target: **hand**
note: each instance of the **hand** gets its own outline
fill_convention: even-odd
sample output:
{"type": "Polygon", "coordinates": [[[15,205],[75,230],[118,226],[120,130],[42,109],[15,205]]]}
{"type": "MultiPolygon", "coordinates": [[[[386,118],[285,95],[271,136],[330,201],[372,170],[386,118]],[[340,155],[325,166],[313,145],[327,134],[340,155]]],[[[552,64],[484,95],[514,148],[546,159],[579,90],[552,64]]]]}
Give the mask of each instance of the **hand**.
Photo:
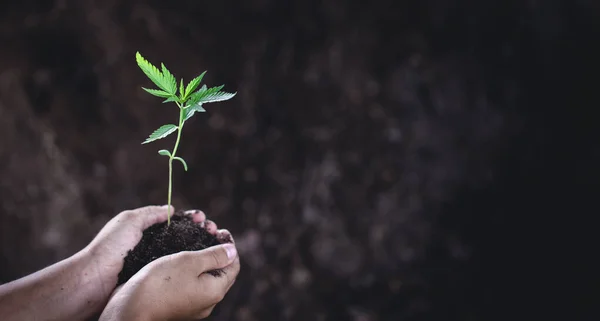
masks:
{"type": "MultiPolygon", "coordinates": [[[[150,206],[120,213],[107,224],[86,248],[70,257],[37,272],[12,282],[0,285],[0,314],[4,320],[86,320],[103,310],[115,286],[127,252],[138,244],[146,228],[156,223],[167,221],[167,207],[150,206]]],[[[189,211],[185,213],[191,215],[194,221],[202,225],[223,243],[234,241],[226,230],[217,230],[217,225],[207,219],[202,211],[189,211]]],[[[206,295],[222,293],[208,283],[206,295]]],[[[229,276],[235,277],[239,268],[239,261],[236,267],[230,268],[229,276]]],[[[210,313],[211,308],[204,309],[202,313],[210,313]]],[[[213,300],[206,299],[202,302],[212,302],[213,300]]],[[[130,288],[136,287],[133,283],[130,288]]]]}
{"type": "Polygon", "coordinates": [[[150,263],[142,269],[121,287],[117,289],[100,317],[100,321],[135,320],[196,320],[208,317],[217,303],[221,301],[234,282],[240,270],[239,258],[234,244],[225,244],[198,251],[186,251],[162,257],[150,263]],[[224,273],[216,277],[205,272],[222,268],[224,273]]]}
{"type": "MultiPolygon", "coordinates": [[[[155,224],[165,222],[167,218],[169,207],[165,206],[148,206],[132,210],[128,210],[120,213],[107,223],[86,249],[89,258],[92,262],[92,266],[95,271],[98,291],[102,294],[105,303],[115,288],[117,283],[119,273],[123,267],[124,259],[128,252],[138,244],[142,237],[145,229],[155,224]]],[[[193,210],[185,213],[192,216],[195,222],[202,224],[209,232],[218,236],[220,240],[230,234],[225,230],[218,231],[215,223],[207,220],[205,214],[201,211],[193,210]]],[[[174,209],[171,205],[170,210],[171,216],[174,212],[174,209]]]]}

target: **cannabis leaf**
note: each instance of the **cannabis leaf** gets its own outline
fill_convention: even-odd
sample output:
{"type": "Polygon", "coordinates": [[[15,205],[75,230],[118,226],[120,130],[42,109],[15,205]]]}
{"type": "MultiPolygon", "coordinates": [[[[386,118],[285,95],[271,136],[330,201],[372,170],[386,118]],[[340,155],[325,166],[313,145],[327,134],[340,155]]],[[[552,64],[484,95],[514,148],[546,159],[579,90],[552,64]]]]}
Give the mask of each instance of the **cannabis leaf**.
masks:
{"type": "Polygon", "coordinates": [[[178,126],[172,124],[168,124],[162,126],[153,132],[142,144],[146,144],[153,141],[167,137],[169,135],[174,132],[178,129],[178,126]]]}
{"type": "Polygon", "coordinates": [[[136,54],[136,60],[139,67],[154,84],[164,91],[170,94],[174,95],[176,86],[172,84],[175,80],[172,74],[170,74],[164,65],[161,64],[164,72],[162,72],[157,68],[149,62],[138,52],[136,54]],[[163,74],[166,70],[168,74],[163,74]]]}
{"type": "Polygon", "coordinates": [[[217,102],[232,99],[237,93],[231,93],[219,91],[225,86],[220,86],[214,87],[207,89],[204,85],[200,90],[190,95],[188,102],[189,105],[193,105],[209,103],[217,102]]]}
{"type": "Polygon", "coordinates": [[[206,71],[204,71],[201,75],[195,78],[187,85],[184,93],[183,98],[184,99],[188,98],[191,93],[198,87],[201,81],[206,73],[206,71]]]}
{"type": "Polygon", "coordinates": [[[202,106],[201,104],[197,104],[199,105],[195,105],[187,107],[184,110],[185,113],[183,119],[184,123],[186,121],[193,116],[195,112],[206,112],[206,111],[202,106]]]}
{"type": "Polygon", "coordinates": [[[173,95],[167,92],[161,90],[151,89],[146,88],[142,87],[142,89],[151,94],[158,97],[167,98],[172,98],[173,96],[173,95]]]}
{"type": "Polygon", "coordinates": [[[164,83],[167,88],[169,89],[166,91],[172,94],[175,95],[177,91],[177,82],[175,78],[166,67],[165,65],[161,63],[162,72],[164,77],[164,83]]]}
{"type": "Polygon", "coordinates": [[[214,93],[208,94],[201,98],[197,103],[201,104],[210,103],[228,100],[232,98],[236,95],[236,93],[232,93],[224,92],[219,91],[214,93]]]}
{"type": "Polygon", "coordinates": [[[204,85],[197,91],[190,95],[188,102],[189,105],[194,105],[199,103],[202,98],[206,96],[214,93],[219,91],[219,90],[223,88],[223,86],[211,87],[213,88],[207,89],[206,85],[204,85]]]}
{"type": "MultiPolygon", "coordinates": [[[[166,99],[162,103],[174,102],[179,109],[179,121],[178,125],[171,124],[163,125],[152,133],[142,144],[146,144],[166,137],[173,133],[177,132],[177,138],[173,150],[171,151],[163,149],[158,151],[158,154],[169,157],[169,176],[168,197],[167,204],[171,206],[172,174],[172,167],[173,159],[181,162],[186,172],[188,169],[188,165],[184,159],[176,155],[179,145],[184,124],[189,119],[197,112],[207,112],[202,106],[206,103],[212,103],[227,100],[233,98],[236,94],[221,91],[224,85],[208,88],[204,85],[196,91],[206,73],[206,71],[190,81],[185,88],[183,79],[181,79],[178,85],[175,77],[162,62],[159,69],[146,60],[139,52],[136,52],[136,60],[139,67],[146,75],[159,89],[151,89],[142,87],[142,89],[154,96],[166,99]]],[[[168,226],[170,223],[171,213],[168,213],[168,226]]]]}
{"type": "Polygon", "coordinates": [[[180,102],[180,99],[176,96],[172,96],[163,101],[163,103],[174,102],[180,102]]]}

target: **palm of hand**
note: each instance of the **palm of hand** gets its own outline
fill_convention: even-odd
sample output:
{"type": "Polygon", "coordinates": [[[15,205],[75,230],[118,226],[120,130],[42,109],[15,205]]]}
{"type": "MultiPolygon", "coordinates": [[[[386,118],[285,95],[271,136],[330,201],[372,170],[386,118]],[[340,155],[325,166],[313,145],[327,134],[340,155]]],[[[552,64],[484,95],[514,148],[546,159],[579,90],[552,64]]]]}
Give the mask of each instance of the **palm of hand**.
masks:
{"type": "Polygon", "coordinates": [[[120,222],[113,222],[111,221],[100,233],[94,241],[99,240],[94,248],[92,258],[95,264],[102,283],[109,292],[116,286],[118,275],[122,268],[124,263],[124,259],[128,252],[134,248],[142,238],[143,231],[132,224],[120,224],[120,222]]]}
{"type": "Polygon", "coordinates": [[[97,276],[97,282],[105,298],[108,298],[113,289],[116,287],[118,275],[123,266],[124,258],[129,250],[133,249],[142,237],[144,226],[143,221],[135,211],[126,211],[119,214],[107,223],[104,227],[94,239],[88,247],[92,266],[97,276]]]}

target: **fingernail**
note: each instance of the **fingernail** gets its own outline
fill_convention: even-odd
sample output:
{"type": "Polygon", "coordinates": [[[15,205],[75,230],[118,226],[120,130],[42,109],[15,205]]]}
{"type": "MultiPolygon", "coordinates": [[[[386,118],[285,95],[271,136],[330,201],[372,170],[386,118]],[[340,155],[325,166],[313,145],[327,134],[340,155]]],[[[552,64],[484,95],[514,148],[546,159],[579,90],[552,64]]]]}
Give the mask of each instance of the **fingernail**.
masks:
{"type": "Polygon", "coordinates": [[[237,255],[237,250],[234,245],[230,244],[225,244],[227,245],[224,245],[227,255],[228,258],[231,262],[237,255]]]}
{"type": "Polygon", "coordinates": [[[230,232],[226,229],[221,229],[217,231],[217,233],[219,240],[223,243],[235,243],[235,242],[230,232]]]}

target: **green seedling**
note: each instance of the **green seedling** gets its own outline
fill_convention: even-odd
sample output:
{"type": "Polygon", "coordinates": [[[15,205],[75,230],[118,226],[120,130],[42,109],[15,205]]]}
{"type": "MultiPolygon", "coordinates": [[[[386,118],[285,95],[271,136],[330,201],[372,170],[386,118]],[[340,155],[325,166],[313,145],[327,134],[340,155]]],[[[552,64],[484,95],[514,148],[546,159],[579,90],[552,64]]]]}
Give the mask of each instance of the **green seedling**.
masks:
{"type": "MultiPolygon", "coordinates": [[[[145,74],[159,89],[150,89],[141,87],[151,95],[166,99],[162,103],[175,103],[179,109],[179,120],[177,125],[173,124],[163,125],[152,133],[142,144],[146,144],[166,137],[176,132],[177,136],[172,152],[164,149],[158,151],[158,155],[168,156],[169,171],[168,192],[167,204],[171,206],[173,168],[172,164],[174,160],[180,161],[186,171],[188,170],[188,166],[183,158],[175,156],[180,143],[182,132],[185,122],[191,118],[196,112],[205,112],[203,104],[211,103],[228,100],[234,97],[237,93],[230,93],[222,91],[224,85],[208,88],[204,85],[200,88],[200,84],[206,72],[193,79],[185,86],[182,78],[178,87],[176,79],[163,63],[159,69],[146,60],[138,51],[136,57],[137,64],[145,74]]],[[[168,225],[170,225],[171,214],[169,209],[168,218],[168,225]]]]}

